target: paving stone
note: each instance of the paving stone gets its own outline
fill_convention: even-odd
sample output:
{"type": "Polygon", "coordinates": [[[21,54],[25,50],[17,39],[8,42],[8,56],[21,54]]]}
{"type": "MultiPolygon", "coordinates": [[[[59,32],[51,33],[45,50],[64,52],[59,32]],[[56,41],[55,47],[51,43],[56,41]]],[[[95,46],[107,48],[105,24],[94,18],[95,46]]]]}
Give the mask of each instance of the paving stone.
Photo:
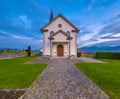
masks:
{"type": "MultiPolygon", "coordinates": [[[[104,92],[94,83],[86,76],[79,70],[74,66],[74,63],[79,62],[85,62],[85,57],[82,61],[82,59],[71,59],[73,60],[65,59],[53,59],[43,58],[39,58],[37,59],[26,63],[40,63],[38,62],[47,63],[48,65],[48,66],[42,73],[34,82],[30,87],[28,91],[26,91],[24,95],[23,95],[21,99],[110,99],[108,95],[104,92]]],[[[89,59],[90,62],[95,62],[98,60],[91,60],[89,59]]],[[[87,61],[88,63],[88,58],[87,61]]]]}

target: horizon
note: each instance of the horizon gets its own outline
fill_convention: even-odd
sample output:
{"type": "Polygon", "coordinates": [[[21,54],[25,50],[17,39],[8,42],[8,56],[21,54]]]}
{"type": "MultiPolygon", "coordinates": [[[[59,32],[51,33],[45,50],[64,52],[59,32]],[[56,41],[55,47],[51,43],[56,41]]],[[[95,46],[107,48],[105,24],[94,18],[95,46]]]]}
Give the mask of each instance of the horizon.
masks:
{"type": "Polygon", "coordinates": [[[54,1],[49,0],[45,1],[37,0],[36,1],[32,0],[23,0],[25,1],[14,0],[8,1],[10,0],[3,0],[5,1],[0,1],[0,40],[1,40],[0,44],[1,48],[9,48],[26,49],[28,45],[31,45],[32,49],[38,49],[42,48],[42,41],[43,43],[42,37],[42,33],[40,32],[40,28],[44,26],[45,24],[49,22],[49,20],[51,9],[53,10],[54,17],[55,17],[59,14],[61,14],[78,28],[81,30],[78,34],[77,39],[78,47],[100,46],[120,46],[120,9],[120,1],[118,0],[100,0],[102,1],[94,0],[83,0],[85,1],[75,0],[60,1],[52,0],[54,1]]]}
{"type": "MultiPolygon", "coordinates": [[[[118,52],[119,50],[120,52],[120,45],[116,45],[106,46],[96,46],[92,45],[94,46],[89,46],[79,47],[76,49],[80,50],[84,50],[82,49],[87,48],[88,51],[90,47],[91,48],[92,48],[93,51],[95,51],[97,50],[93,48],[102,48],[98,50],[100,51],[104,51],[102,50],[107,49],[108,53],[110,50],[110,52],[113,51],[113,50],[118,52]],[[119,48],[117,49],[108,49],[109,48],[119,48]]],[[[13,50],[24,50],[22,49],[26,50],[28,46],[25,48],[7,48],[9,47],[4,48],[0,47],[0,50],[10,49],[13,50]]],[[[31,48],[32,51],[37,51],[40,50],[38,51],[42,50],[38,48],[39,49],[33,49],[31,48]]]]}

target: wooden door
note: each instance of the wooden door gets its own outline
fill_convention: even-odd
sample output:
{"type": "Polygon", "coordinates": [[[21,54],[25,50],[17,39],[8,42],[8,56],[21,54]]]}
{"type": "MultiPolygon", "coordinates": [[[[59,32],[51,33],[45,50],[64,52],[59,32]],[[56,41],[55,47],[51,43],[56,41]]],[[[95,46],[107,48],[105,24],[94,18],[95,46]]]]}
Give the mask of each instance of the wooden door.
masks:
{"type": "Polygon", "coordinates": [[[58,45],[57,48],[57,56],[63,56],[63,50],[64,50],[62,45],[58,45]]]}

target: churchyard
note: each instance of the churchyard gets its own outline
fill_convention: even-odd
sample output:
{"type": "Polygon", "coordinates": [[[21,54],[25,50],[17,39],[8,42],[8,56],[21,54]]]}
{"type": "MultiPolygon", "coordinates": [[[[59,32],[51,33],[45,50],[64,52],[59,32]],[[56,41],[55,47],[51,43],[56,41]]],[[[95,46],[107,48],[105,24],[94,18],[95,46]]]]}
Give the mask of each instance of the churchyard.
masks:
{"type": "Polygon", "coordinates": [[[21,57],[21,58],[5,59],[0,60],[0,88],[2,89],[6,88],[5,89],[11,88],[9,89],[16,88],[28,88],[40,73],[44,70],[47,65],[45,64],[39,63],[41,64],[25,64],[25,62],[35,59],[37,57],[21,57]]]}
{"type": "MultiPolygon", "coordinates": [[[[20,57],[9,59],[4,59],[0,60],[0,89],[24,89],[29,87],[42,71],[46,68],[47,64],[43,63],[31,64],[26,64],[26,62],[36,59],[39,56],[26,57],[25,55],[24,57],[20,57]]],[[[119,99],[120,95],[120,85],[119,87],[120,81],[120,60],[110,59],[99,59],[106,63],[76,63],[75,65],[97,85],[111,97],[111,99],[119,99]]]]}
{"type": "Polygon", "coordinates": [[[110,99],[119,99],[120,95],[120,60],[116,60],[108,59],[110,60],[106,59],[108,60],[104,59],[105,60],[101,59],[103,60],[101,61],[108,62],[103,64],[97,63],[76,63],[76,66],[84,73],[94,82],[103,90],[112,98],[110,99]]]}

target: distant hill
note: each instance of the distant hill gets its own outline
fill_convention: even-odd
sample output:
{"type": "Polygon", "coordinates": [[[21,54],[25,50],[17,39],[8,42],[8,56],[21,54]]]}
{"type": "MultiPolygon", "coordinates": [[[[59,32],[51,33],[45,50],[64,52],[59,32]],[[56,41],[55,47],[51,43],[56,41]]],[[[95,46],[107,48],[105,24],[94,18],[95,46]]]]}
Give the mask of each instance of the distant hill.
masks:
{"type": "MultiPolygon", "coordinates": [[[[6,49],[15,50],[20,50],[21,51],[23,49],[11,48],[0,48],[0,51],[5,51],[6,49]]],[[[40,50],[38,49],[32,49],[32,52],[40,52],[40,50]]],[[[26,50],[25,48],[24,50],[26,50]]]]}
{"type": "Polygon", "coordinates": [[[21,49],[13,48],[0,48],[0,50],[4,50],[8,49],[13,50],[19,50],[21,49]]]}
{"type": "Polygon", "coordinates": [[[89,47],[84,47],[78,48],[78,51],[80,51],[84,52],[86,48],[87,53],[88,52],[98,52],[102,51],[115,52],[120,52],[120,46],[98,46],[100,47],[96,46],[91,46],[89,47]]]}

